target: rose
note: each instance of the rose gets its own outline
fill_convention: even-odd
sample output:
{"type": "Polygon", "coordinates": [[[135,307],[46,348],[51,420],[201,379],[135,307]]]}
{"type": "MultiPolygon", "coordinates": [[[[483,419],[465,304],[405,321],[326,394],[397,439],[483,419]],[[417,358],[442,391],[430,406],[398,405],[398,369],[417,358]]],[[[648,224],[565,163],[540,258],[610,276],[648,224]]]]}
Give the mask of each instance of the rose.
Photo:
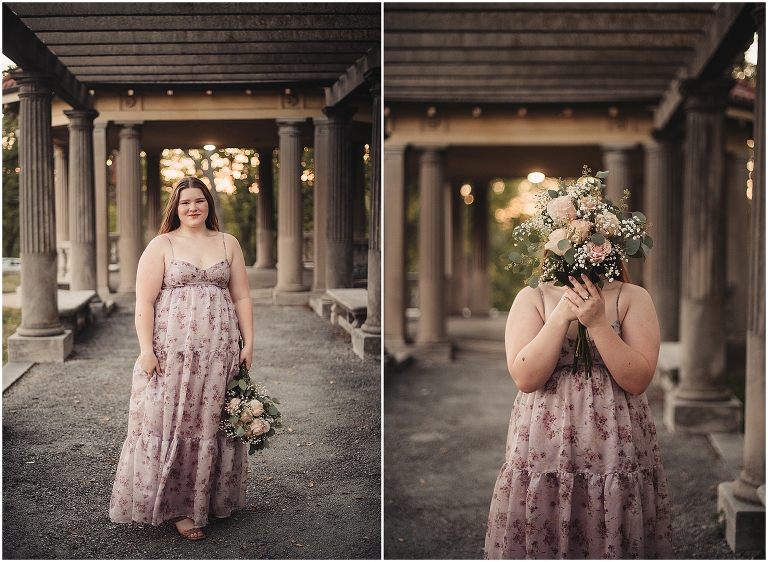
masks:
{"type": "Polygon", "coordinates": [[[592,211],[597,207],[598,201],[597,199],[591,196],[586,196],[581,199],[580,204],[580,208],[587,211],[592,211]]]}
{"type": "Polygon", "coordinates": [[[583,243],[590,235],[591,223],[585,220],[580,219],[571,221],[570,228],[573,232],[570,237],[570,240],[575,244],[583,243]]]}
{"type": "Polygon", "coordinates": [[[571,245],[569,241],[567,246],[564,250],[558,249],[558,243],[562,240],[568,240],[568,231],[564,229],[558,229],[549,234],[549,241],[545,245],[545,249],[551,251],[562,257],[571,245]]]}
{"type": "Polygon", "coordinates": [[[244,411],[241,415],[240,417],[240,421],[247,423],[252,422],[254,418],[248,411],[244,411]]]}
{"type": "Polygon", "coordinates": [[[606,236],[614,236],[620,234],[620,225],[619,220],[613,213],[607,212],[603,212],[595,218],[596,230],[606,236]]]}
{"type": "Polygon", "coordinates": [[[610,241],[606,240],[602,245],[597,245],[590,241],[586,246],[586,255],[588,260],[594,265],[596,265],[603,262],[606,257],[608,257],[612,249],[610,241]]]}
{"type": "Polygon", "coordinates": [[[252,400],[247,405],[250,412],[253,417],[258,417],[264,413],[264,408],[261,402],[257,400],[252,400]]]}
{"type": "Polygon", "coordinates": [[[547,211],[552,218],[556,220],[573,220],[577,218],[577,212],[570,197],[566,195],[552,199],[547,206],[547,211]]]}
{"type": "Polygon", "coordinates": [[[258,436],[268,432],[270,429],[270,425],[267,421],[262,418],[257,418],[252,422],[251,422],[249,430],[252,436],[258,436]]]}
{"type": "Polygon", "coordinates": [[[237,415],[241,400],[238,398],[234,398],[230,400],[230,401],[227,405],[227,410],[230,414],[234,415],[237,415]]]}

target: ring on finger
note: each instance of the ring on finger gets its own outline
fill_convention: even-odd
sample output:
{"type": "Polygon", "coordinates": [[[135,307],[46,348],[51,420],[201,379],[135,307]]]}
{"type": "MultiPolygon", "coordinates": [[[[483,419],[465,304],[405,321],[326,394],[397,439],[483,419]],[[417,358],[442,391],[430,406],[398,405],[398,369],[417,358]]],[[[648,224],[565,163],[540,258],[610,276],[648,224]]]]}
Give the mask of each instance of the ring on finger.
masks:
{"type": "Polygon", "coordinates": [[[589,299],[589,295],[585,296],[582,297],[585,301],[589,299]]]}

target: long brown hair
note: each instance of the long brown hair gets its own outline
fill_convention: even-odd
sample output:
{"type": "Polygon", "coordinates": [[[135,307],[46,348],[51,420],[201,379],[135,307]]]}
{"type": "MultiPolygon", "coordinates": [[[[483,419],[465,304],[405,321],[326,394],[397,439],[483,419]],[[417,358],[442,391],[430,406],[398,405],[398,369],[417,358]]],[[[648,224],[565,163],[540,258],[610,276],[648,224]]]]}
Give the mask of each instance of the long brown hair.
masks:
{"type": "Polygon", "coordinates": [[[205,223],[207,229],[215,231],[219,231],[218,221],[216,216],[214,200],[207,186],[198,178],[188,176],[179,180],[174,187],[168,200],[164,213],[163,219],[159,230],[159,234],[167,233],[180,228],[180,220],[178,214],[178,207],[181,193],[184,189],[191,188],[199,188],[202,192],[208,204],[208,214],[205,223]]]}

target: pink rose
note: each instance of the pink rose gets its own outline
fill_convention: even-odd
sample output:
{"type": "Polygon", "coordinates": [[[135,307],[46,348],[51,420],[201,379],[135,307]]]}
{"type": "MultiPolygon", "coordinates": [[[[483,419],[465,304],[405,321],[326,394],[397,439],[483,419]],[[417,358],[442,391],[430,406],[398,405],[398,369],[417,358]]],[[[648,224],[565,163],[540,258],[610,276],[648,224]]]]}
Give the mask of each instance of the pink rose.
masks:
{"type": "Polygon", "coordinates": [[[612,213],[608,212],[604,212],[595,218],[596,230],[606,236],[614,236],[620,234],[620,226],[618,218],[612,213]]]}
{"type": "Polygon", "coordinates": [[[564,240],[568,240],[568,231],[564,229],[558,229],[549,234],[549,241],[545,245],[545,249],[551,251],[562,257],[571,245],[569,241],[568,245],[565,250],[559,250],[558,245],[559,241],[564,240]]]}
{"type": "Polygon", "coordinates": [[[547,206],[547,211],[552,218],[556,220],[573,220],[577,218],[577,213],[570,197],[566,195],[551,200],[547,206]]]}
{"type": "Polygon", "coordinates": [[[595,197],[589,196],[584,196],[580,201],[580,208],[587,211],[592,211],[597,207],[598,201],[595,197]]]}
{"type": "Polygon", "coordinates": [[[242,413],[240,417],[240,421],[246,423],[253,422],[254,418],[247,410],[242,413]]]}
{"type": "Polygon", "coordinates": [[[248,407],[252,416],[257,417],[264,413],[264,409],[262,403],[257,400],[253,400],[248,403],[248,407]]]}
{"type": "Polygon", "coordinates": [[[581,244],[589,238],[592,224],[588,221],[580,219],[571,221],[570,228],[573,232],[570,237],[570,240],[575,244],[581,244]]]}
{"type": "Polygon", "coordinates": [[[602,263],[605,258],[608,257],[612,249],[610,241],[606,240],[602,245],[597,245],[590,241],[586,246],[586,251],[587,259],[594,265],[602,263]]]}
{"type": "Polygon", "coordinates": [[[230,414],[235,415],[238,413],[238,409],[240,405],[241,400],[238,398],[234,398],[230,400],[230,401],[227,405],[227,410],[230,414]]]}
{"type": "Polygon", "coordinates": [[[251,422],[249,430],[252,436],[258,436],[268,432],[270,429],[270,424],[265,420],[261,418],[257,418],[252,422],[251,422]]]}

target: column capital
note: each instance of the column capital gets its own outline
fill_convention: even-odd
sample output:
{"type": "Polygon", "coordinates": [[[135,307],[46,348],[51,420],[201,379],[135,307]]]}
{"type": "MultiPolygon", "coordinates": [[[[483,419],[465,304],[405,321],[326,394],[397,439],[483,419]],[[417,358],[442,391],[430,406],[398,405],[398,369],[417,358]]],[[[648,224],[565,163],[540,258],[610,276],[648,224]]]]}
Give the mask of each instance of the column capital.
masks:
{"type": "Polygon", "coordinates": [[[38,72],[21,70],[11,71],[10,74],[20,89],[18,95],[38,93],[41,95],[53,95],[52,86],[54,81],[54,77],[50,75],[38,72]]]}
{"type": "Polygon", "coordinates": [[[665,129],[652,130],[650,134],[654,143],[678,143],[682,142],[683,134],[680,130],[672,128],[665,129]]]}
{"type": "Polygon", "coordinates": [[[278,126],[278,136],[299,136],[301,132],[299,127],[306,122],[306,119],[279,119],[275,121],[278,126]]]}
{"type": "Polygon", "coordinates": [[[346,122],[351,120],[354,115],[357,111],[357,108],[343,105],[337,106],[327,106],[322,109],[323,114],[327,116],[331,122],[336,121],[346,122]]]}
{"type": "Polygon", "coordinates": [[[697,110],[702,111],[724,110],[727,100],[727,96],[733,86],[733,80],[718,80],[712,81],[691,79],[682,81],[679,87],[679,92],[686,100],[684,104],[686,111],[697,110]]]}
{"type": "Polygon", "coordinates": [[[137,123],[127,123],[122,125],[119,133],[119,137],[127,139],[135,139],[140,138],[141,134],[141,124],[137,123]]]}
{"type": "Polygon", "coordinates": [[[627,152],[633,150],[637,147],[637,143],[603,143],[600,148],[605,152],[627,152]]]}
{"type": "Polygon", "coordinates": [[[322,126],[327,126],[329,121],[329,119],[326,115],[322,117],[314,117],[313,119],[313,123],[315,127],[322,126]]]}
{"type": "Polygon", "coordinates": [[[99,115],[99,111],[91,110],[74,109],[70,110],[65,110],[64,113],[69,119],[69,128],[92,128],[94,120],[99,115]]]}
{"type": "Polygon", "coordinates": [[[94,121],[94,130],[96,131],[105,132],[109,125],[109,121],[94,121]]]}
{"type": "Polygon", "coordinates": [[[423,153],[431,152],[435,153],[444,152],[448,149],[448,145],[414,145],[413,148],[415,150],[425,152],[423,153]]]}

